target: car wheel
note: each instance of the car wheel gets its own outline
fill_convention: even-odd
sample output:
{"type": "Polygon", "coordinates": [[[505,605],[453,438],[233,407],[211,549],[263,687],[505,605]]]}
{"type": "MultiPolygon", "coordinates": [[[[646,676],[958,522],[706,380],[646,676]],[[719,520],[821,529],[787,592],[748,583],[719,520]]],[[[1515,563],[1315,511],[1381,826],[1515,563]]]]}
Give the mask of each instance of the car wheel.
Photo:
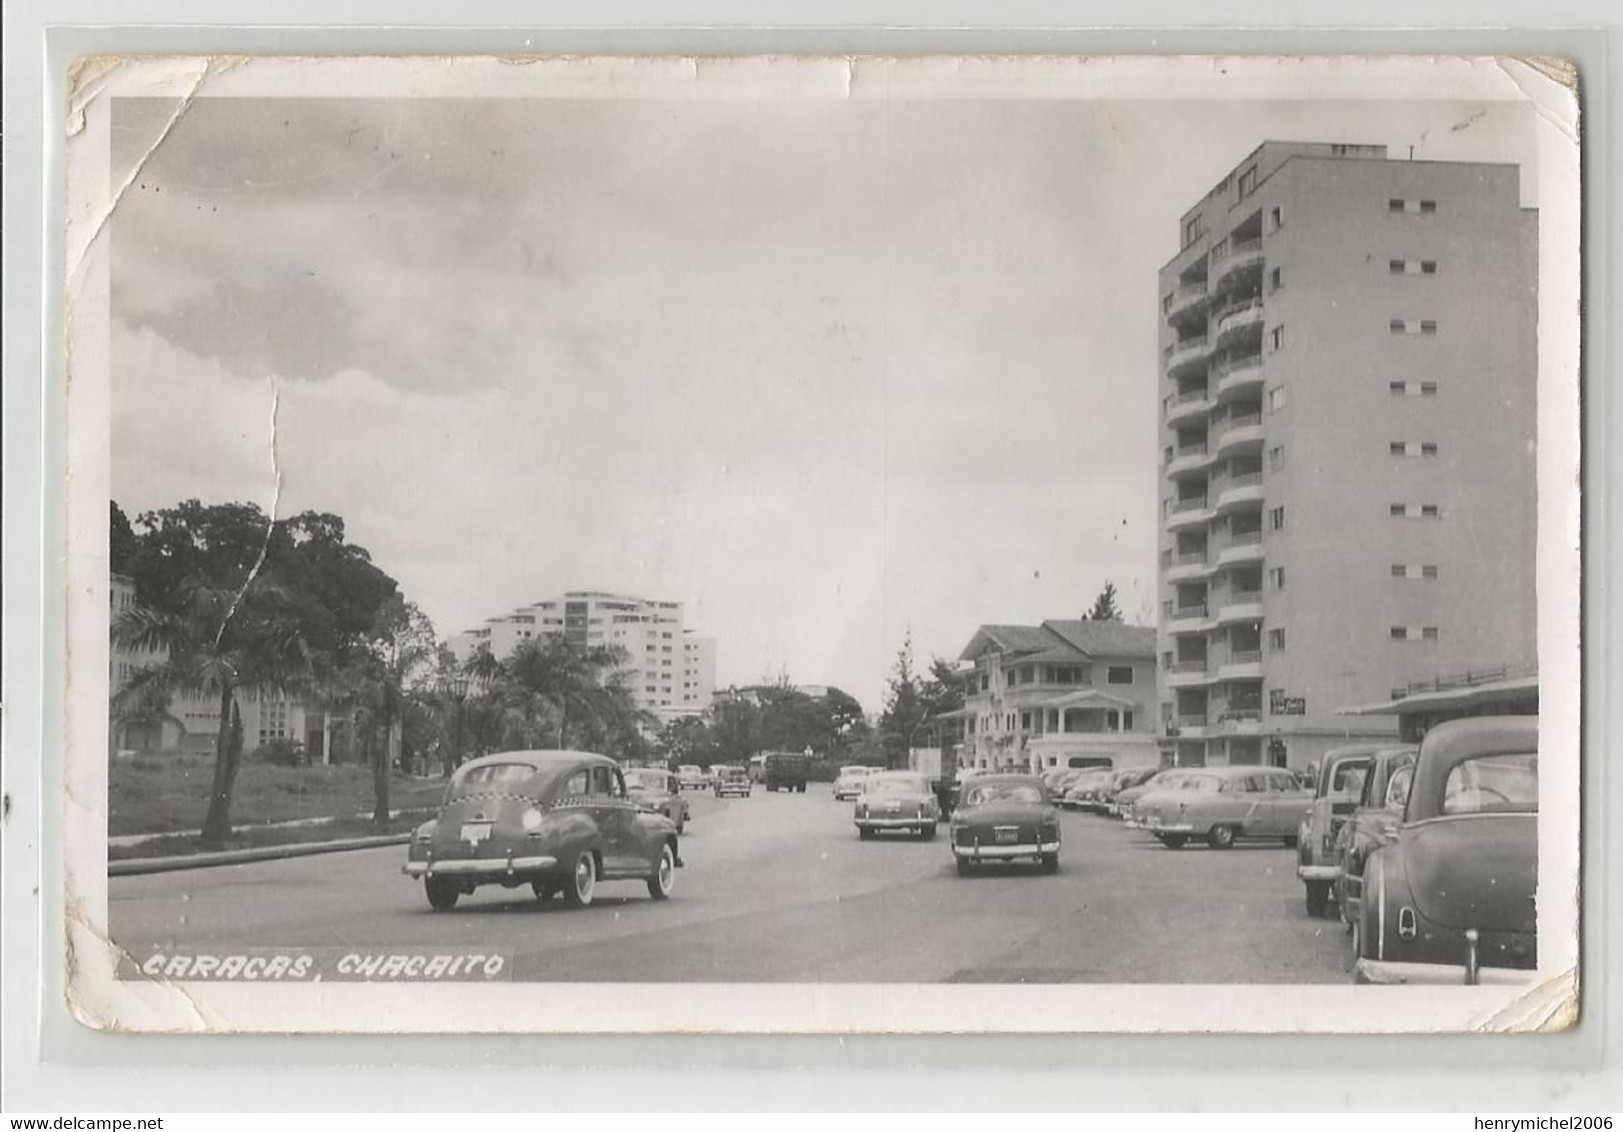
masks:
{"type": "Polygon", "coordinates": [[[1059,868],[1059,855],[1056,853],[1042,854],[1041,861],[1042,871],[1046,874],[1052,875],[1057,873],[1059,868]]]}
{"type": "Polygon", "coordinates": [[[1178,834],[1166,834],[1159,837],[1163,845],[1170,849],[1181,849],[1186,843],[1186,839],[1184,835],[1178,834]]]}
{"type": "Polygon", "coordinates": [[[1321,917],[1325,914],[1329,900],[1329,882],[1309,880],[1305,882],[1305,898],[1306,910],[1310,916],[1321,917]]]}
{"type": "Polygon", "coordinates": [[[564,893],[567,903],[573,907],[584,907],[591,904],[595,893],[596,865],[593,855],[589,852],[582,852],[577,858],[572,870],[570,879],[565,884],[564,893]]]}
{"type": "Polygon", "coordinates": [[[963,857],[959,857],[956,862],[957,874],[961,877],[965,877],[970,876],[973,872],[975,867],[974,863],[971,859],[963,857]]]}
{"type": "Polygon", "coordinates": [[[1235,840],[1235,832],[1234,827],[1227,825],[1216,825],[1210,830],[1207,837],[1208,843],[1212,849],[1231,849],[1235,840]]]}
{"type": "Polygon", "coordinates": [[[442,877],[426,877],[425,882],[425,890],[428,901],[435,911],[447,911],[454,907],[460,895],[460,891],[454,879],[442,877]]]}
{"type": "Polygon", "coordinates": [[[921,832],[921,837],[925,840],[932,840],[936,836],[937,828],[935,824],[931,823],[922,827],[921,832]]]}
{"type": "Polygon", "coordinates": [[[669,898],[674,884],[674,872],[675,868],[674,853],[670,843],[666,842],[662,847],[660,857],[653,875],[648,878],[647,885],[650,897],[655,900],[664,900],[669,898]]]}
{"type": "Polygon", "coordinates": [[[861,840],[872,840],[876,831],[868,827],[858,827],[859,831],[859,836],[861,840]]]}

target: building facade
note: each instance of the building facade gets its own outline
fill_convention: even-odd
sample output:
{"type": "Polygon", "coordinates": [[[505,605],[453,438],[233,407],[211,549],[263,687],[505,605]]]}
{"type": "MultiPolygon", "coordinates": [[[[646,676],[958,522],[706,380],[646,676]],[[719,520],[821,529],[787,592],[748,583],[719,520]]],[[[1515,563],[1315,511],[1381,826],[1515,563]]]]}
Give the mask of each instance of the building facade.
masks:
{"type": "Polygon", "coordinates": [[[503,659],[525,641],[545,636],[560,636],[577,647],[616,646],[625,650],[628,659],[624,669],[634,701],[664,722],[705,712],[715,691],[715,639],[694,634],[684,626],[684,604],[594,591],[573,591],[525,606],[450,638],[450,647],[459,660],[464,662],[482,648],[503,659]]]}
{"type": "Polygon", "coordinates": [[[959,766],[987,769],[1043,770],[1071,765],[1068,760],[1109,758],[1117,768],[1156,764],[1159,758],[1154,717],[1158,700],[1155,629],[1114,622],[1048,620],[1037,626],[983,625],[958,657],[966,669],[957,753],[959,766]]]}
{"type": "Polygon", "coordinates": [[[1388,697],[1413,683],[1493,661],[1535,661],[1536,212],[1521,206],[1518,168],[1506,165],[1391,160],[1382,146],[1268,142],[1254,151],[1181,218],[1181,251],[1160,271],[1160,596],[1161,734],[1179,764],[1272,762],[1303,766],[1346,739],[1393,733],[1391,718],[1338,714],[1338,708],[1388,697]]]}

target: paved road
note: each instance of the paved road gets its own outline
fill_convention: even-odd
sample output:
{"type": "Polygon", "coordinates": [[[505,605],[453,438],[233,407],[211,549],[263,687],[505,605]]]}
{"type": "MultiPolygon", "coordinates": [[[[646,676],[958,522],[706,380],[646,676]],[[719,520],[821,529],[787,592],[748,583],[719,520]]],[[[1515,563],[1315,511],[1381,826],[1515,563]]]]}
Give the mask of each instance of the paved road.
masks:
{"type": "Polygon", "coordinates": [[[592,908],[572,912],[557,900],[542,905],[523,889],[483,888],[445,915],[430,912],[419,884],[400,875],[403,847],[111,880],[110,915],[114,938],[131,951],[283,946],[428,947],[511,951],[513,979],[582,981],[1077,982],[1345,983],[1345,942],[1337,921],[1307,918],[1292,852],[1277,846],[1171,851],[1105,817],[1062,814],[1064,848],[1058,876],[1019,866],[959,879],[945,839],[859,841],[850,822],[850,804],[833,802],[825,785],[803,794],[766,794],[726,801],[696,795],[673,899],[655,904],[640,882],[603,883],[592,908]]]}

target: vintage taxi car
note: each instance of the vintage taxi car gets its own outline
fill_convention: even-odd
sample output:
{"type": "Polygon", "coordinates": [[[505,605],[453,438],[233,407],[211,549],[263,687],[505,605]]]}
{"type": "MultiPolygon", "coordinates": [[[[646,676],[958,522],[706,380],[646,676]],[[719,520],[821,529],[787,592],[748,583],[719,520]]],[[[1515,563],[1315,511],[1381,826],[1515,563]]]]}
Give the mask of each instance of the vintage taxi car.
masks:
{"type": "Polygon", "coordinates": [[[448,784],[438,815],[415,830],[402,871],[409,877],[423,879],[428,902],[437,912],[452,909],[459,897],[491,883],[511,889],[526,884],[544,901],[559,893],[575,908],[592,904],[598,881],[635,880],[644,882],[652,899],[664,900],[672,893],[674,870],[682,865],[676,826],[669,818],[638,805],[628,794],[620,766],[610,757],[589,752],[548,750],[498,753],[472,760],[458,769],[448,784]]]}
{"type": "Polygon", "coordinates": [[[841,767],[833,785],[833,798],[837,801],[851,800],[859,797],[862,792],[864,780],[877,768],[861,765],[851,765],[841,767]]]}
{"type": "Polygon", "coordinates": [[[1366,776],[1358,804],[1337,832],[1335,848],[1337,875],[1334,893],[1342,920],[1350,933],[1357,921],[1362,897],[1362,880],[1365,864],[1372,852],[1395,839],[1401,823],[1413,774],[1417,751],[1414,747],[1390,748],[1377,753],[1366,776]]]}
{"type": "Polygon", "coordinates": [[[1319,765],[1312,799],[1302,821],[1298,836],[1298,876],[1304,883],[1306,910],[1312,916],[1323,916],[1336,889],[1339,872],[1335,856],[1335,843],[1340,830],[1356,806],[1374,759],[1385,747],[1379,744],[1363,744],[1331,749],[1319,765]]]}
{"type": "Polygon", "coordinates": [[[903,771],[882,771],[864,776],[862,791],[854,807],[854,823],[862,840],[871,839],[884,831],[901,831],[914,833],[927,840],[935,837],[940,816],[937,798],[927,778],[921,774],[903,771]]]}
{"type": "Polygon", "coordinates": [[[1531,981],[1537,968],[1536,923],[1538,810],[1538,718],[1507,716],[1456,720],[1437,725],[1423,739],[1397,838],[1371,855],[1364,869],[1362,905],[1354,930],[1355,981],[1378,984],[1513,984],[1531,981]]]}
{"type": "Polygon", "coordinates": [[[717,798],[731,796],[750,797],[753,783],[746,767],[721,765],[713,768],[714,782],[713,791],[717,798]]]}
{"type": "Polygon", "coordinates": [[[704,769],[697,765],[680,765],[675,772],[679,790],[704,789],[711,785],[704,769]]]}
{"type": "Polygon", "coordinates": [[[1038,861],[1046,873],[1058,872],[1061,841],[1057,812],[1041,779],[1034,775],[990,774],[978,775],[965,782],[951,820],[951,846],[959,876],[970,875],[985,862],[1038,861]]]}
{"type": "Polygon", "coordinates": [[[684,832],[690,814],[688,801],[682,796],[675,777],[671,772],[657,768],[627,768],[622,771],[628,796],[640,806],[662,814],[674,823],[679,834],[684,832]]]}
{"type": "Polygon", "coordinates": [[[1239,840],[1279,840],[1293,846],[1297,839],[1300,816],[1312,796],[1288,770],[1251,765],[1191,769],[1171,787],[1155,789],[1141,797],[1133,807],[1135,822],[1169,848],[1180,849],[1191,839],[1201,839],[1214,849],[1229,849],[1239,840]]]}

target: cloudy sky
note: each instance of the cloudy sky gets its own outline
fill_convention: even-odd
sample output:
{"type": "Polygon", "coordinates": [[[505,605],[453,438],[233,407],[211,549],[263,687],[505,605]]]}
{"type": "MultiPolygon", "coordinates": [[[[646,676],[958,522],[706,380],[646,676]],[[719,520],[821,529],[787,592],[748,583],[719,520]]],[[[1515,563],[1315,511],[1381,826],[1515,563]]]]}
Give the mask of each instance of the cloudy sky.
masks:
{"type": "MultiPolygon", "coordinates": [[[[798,682],[840,684],[877,709],[893,655],[910,627],[919,656],[956,655],[979,624],[1079,615],[1109,578],[1131,620],[1154,620],[1157,270],[1178,248],[1177,217],[1265,138],[1388,144],[1397,156],[1522,162],[1528,205],[1533,157],[1523,108],[1499,104],[1021,101],[202,98],[196,99],[138,171],[112,221],[113,496],[132,514],[187,498],[274,500],[271,432],[282,477],[277,511],[332,510],[446,635],[563,589],[606,589],[687,602],[689,625],[716,637],[721,684],[787,671],[798,682]]],[[[115,185],[163,133],[174,102],[121,97],[112,116],[115,185]]]]}

